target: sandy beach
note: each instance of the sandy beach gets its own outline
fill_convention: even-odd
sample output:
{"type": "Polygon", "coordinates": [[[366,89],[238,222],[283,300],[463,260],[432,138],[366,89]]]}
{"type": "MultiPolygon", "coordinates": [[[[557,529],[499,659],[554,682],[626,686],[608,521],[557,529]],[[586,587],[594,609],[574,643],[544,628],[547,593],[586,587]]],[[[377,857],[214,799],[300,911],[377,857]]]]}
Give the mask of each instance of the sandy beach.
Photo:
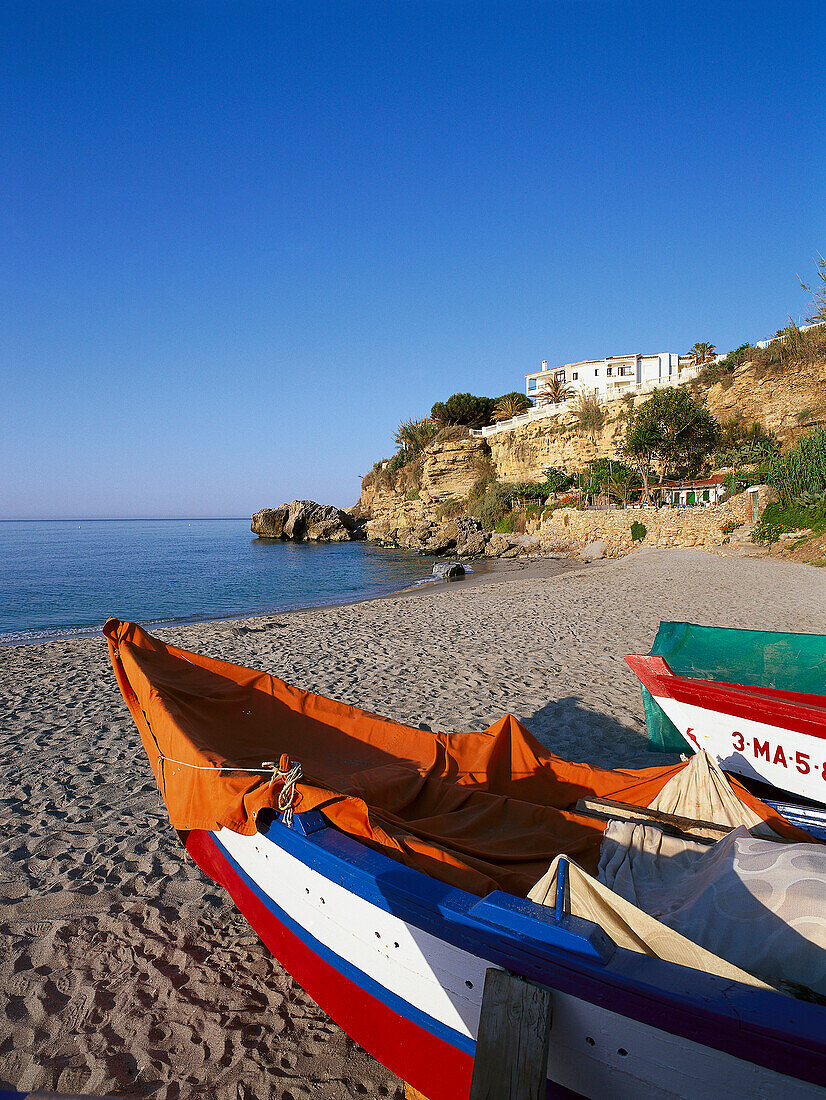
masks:
{"type": "MultiPolygon", "coordinates": [[[[272,959],[226,896],[191,863],[170,828],[140,741],[114,682],[103,637],[0,649],[3,832],[0,843],[0,1088],[159,1097],[278,1098],[403,1097],[403,1085],[341,1032],[272,959]]],[[[290,682],[414,725],[461,730],[483,729],[507,711],[516,715],[549,749],[563,756],[606,766],[647,766],[672,759],[647,752],[639,688],[622,655],[649,650],[660,620],[687,620],[705,624],[826,633],[826,571],[776,560],[731,558],[690,550],[650,551],[585,567],[517,560],[481,577],[352,605],[163,629],[159,635],[175,644],[270,672],[290,682]]]]}

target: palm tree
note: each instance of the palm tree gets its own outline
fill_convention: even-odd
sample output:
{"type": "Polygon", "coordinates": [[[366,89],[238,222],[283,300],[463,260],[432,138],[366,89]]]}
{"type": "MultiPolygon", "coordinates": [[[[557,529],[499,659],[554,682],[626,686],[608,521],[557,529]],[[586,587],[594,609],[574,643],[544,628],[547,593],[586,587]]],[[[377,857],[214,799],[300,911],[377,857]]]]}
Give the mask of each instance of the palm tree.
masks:
{"type": "Polygon", "coordinates": [[[529,401],[525,395],[514,392],[502,396],[497,399],[493,407],[493,417],[494,421],[500,421],[512,418],[521,414],[531,407],[529,401]]]}
{"type": "Polygon", "coordinates": [[[565,402],[569,400],[574,396],[575,392],[574,388],[562,377],[558,378],[554,377],[546,381],[537,395],[537,405],[557,404],[565,402]]]}
{"type": "Polygon", "coordinates": [[[693,365],[700,366],[712,361],[717,355],[716,347],[710,343],[695,343],[689,351],[689,355],[691,356],[693,365]]]}
{"type": "Polygon", "coordinates": [[[430,418],[426,417],[418,420],[407,420],[400,423],[395,435],[395,442],[399,448],[405,450],[414,456],[420,453],[433,439],[438,432],[439,426],[430,418]]]}

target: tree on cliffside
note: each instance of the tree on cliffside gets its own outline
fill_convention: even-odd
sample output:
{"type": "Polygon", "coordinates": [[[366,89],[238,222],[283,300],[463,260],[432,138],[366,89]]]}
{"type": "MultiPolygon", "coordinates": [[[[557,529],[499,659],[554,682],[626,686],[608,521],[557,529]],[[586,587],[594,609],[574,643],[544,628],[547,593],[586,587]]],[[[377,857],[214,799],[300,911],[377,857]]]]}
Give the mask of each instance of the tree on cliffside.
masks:
{"type": "Polygon", "coordinates": [[[695,343],[689,351],[693,365],[700,366],[710,362],[717,356],[716,347],[710,343],[695,343]]]}
{"type": "Polygon", "coordinates": [[[625,454],[633,459],[643,481],[643,502],[650,500],[649,482],[653,463],[659,461],[661,468],[661,483],[671,471],[695,475],[717,444],[720,432],[719,425],[707,410],[683,389],[663,389],[655,391],[647,401],[635,409],[628,422],[623,450],[625,454]]]}
{"type": "Polygon", "coordinates": [[[475,396],[469,393],[458,393],[453,395],[445,402],[436,402],[431,410],[430,418],[442,426],[451,426],[458,425],[470,427],[478,427],[490,423],[493,416],[494,402],[491,398],[475,396]]]}
{"type": "Polygon", "coordinates": [[[806,319],[806,323],[815,324],[826,322],[826,259],[820,253],[817,259],[812,258],[816,268],[816,275],[818,282],[810,286],[804,283],[798,278],[804,290],[812,294],[812,313],[806,319]]]}
{"type": "Polygon", "coordinates": [[[516,391],[502,395],[496,399],[493,406],[493,417],[495,421],[509,419],[522,413],[532,407],[531,402],[525,394],[516,391]]]}

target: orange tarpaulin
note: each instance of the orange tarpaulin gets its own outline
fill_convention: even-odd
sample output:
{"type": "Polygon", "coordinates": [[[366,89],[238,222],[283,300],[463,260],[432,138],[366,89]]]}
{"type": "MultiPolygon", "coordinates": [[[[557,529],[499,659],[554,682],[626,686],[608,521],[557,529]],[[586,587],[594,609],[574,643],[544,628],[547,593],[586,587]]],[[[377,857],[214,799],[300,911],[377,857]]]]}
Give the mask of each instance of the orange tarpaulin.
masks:
{"type": "MultiPolygon", "coordinates": [[[[557,854],[566,854],[595,874],[605,823],[572,810],[578,798],[594,795],[647,807],[684,764],[643,769],[610,771],[565,761],[545,750],[513,716],[507,715],[481,733],[434,733],[405,725],[290,686],[273,676],[168,646],[136,625],[109,619],[104,628],[118,684],[139,731],[174,828],[181,830],[228,828],[250,836],[259,810],[276,810],[282,783],[261,767],[285,753],[303,768],[296,790],[296,811],[316,809],[343,831],[432,876],[480,895],[498,888],[524,897],[557,854]]],[[[736,783],[738,797],[781,832],[786,823],[736,783]]]]}

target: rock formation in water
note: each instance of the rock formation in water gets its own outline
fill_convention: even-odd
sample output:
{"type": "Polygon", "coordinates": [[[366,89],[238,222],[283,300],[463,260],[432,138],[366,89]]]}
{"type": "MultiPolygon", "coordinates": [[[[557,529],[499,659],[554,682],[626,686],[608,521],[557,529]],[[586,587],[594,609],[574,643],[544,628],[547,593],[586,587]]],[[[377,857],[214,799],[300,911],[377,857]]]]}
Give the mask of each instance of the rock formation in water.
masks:
{"type": "Polygon", "coordinates": [[[332,506],[325,506],[309,500],[295,500],[276,509],[263,509],[252,515],[251,522],[251,532],[262,538],[298,541],[340,542],[363,538],[364,534],[361,525],[347,512],[332,506]]]}

